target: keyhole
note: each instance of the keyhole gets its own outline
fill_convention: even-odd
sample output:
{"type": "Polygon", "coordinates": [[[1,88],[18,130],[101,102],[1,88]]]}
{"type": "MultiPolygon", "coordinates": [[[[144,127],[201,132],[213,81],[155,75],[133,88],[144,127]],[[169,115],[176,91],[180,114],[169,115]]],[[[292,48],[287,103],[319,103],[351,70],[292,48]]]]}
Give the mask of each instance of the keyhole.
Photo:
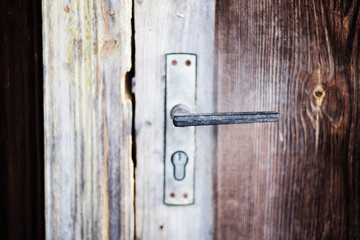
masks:
{"type": "Polygon", "coordinates": [[[188,162],[188,157],[186,153],[182,151],[176,151],[171,157],[171,161],[174,167],[174,178],[179,181],[183,180],[185,177],[185,167],[188,162]]]}

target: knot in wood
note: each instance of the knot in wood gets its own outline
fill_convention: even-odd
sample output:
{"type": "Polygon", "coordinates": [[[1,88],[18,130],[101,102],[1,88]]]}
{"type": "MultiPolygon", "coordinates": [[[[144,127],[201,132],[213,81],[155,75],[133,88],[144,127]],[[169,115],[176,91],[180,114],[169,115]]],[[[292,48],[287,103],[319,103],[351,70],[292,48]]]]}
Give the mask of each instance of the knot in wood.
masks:
{"type": "Polygon", "coordinates": [[[314,93],[314,97],[319,100],[323,99],[325,95],[325,92],[322,86],[317,86],[319,87],[315,88],[314,93]]]}

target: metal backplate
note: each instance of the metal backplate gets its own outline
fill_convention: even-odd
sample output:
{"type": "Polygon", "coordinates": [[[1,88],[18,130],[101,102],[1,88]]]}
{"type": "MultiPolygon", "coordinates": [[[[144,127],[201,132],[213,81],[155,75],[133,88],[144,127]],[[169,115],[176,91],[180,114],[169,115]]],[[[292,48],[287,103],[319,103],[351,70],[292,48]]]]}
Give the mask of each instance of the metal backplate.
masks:
{"type": "Polygon", "coordinates": [[[195,108],[196,104],[196,54],[166,54],[166,104],[165,155],[164,203],[170,205],[189,205],[195,202],[195,151],[195,127],[178,128],[174,126],[171,117],[171,111],[174,106],[181,104],[186,106],[190,112],[196,112],[195,108]]]}

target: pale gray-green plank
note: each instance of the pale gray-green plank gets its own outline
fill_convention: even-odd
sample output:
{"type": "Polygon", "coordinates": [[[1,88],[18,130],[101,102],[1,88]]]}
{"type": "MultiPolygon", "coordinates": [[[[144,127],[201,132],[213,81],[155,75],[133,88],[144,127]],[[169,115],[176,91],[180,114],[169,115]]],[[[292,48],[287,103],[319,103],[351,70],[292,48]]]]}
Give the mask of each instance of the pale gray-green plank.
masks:
{"type": "Polygon", "coordinates": [[[195,205],[176,207],[163,205],[164,155],[164,126],[165,54],[177,52],[196,53],[198,58],[197,112],[214,112],[213,86],[214,27],[214,0],[188,0],[184,1],[148,0],[135,0],[135,9],[136,74],[135,78],[136,112],[137,159],[136,176],[136,238],[141,239],[213,239],[213,225],[212,164],[214,155],[214,127],[197,127],[196,132],[196,148],[195,205]]]}
{"type": "Polygon", "coordinates": [[[131,14],[132,4],[131,0],[114,0],[104,1],[98,0],[58,1],[42,0],[43,18],[44,92],[45,158],[45,197],[46,239],[132,239],[134,226],[133,217],[133,166],[131,158],[131,102],[125,95],[125,76],[131,67],[131,14]],[[114,14],[110,14],[111,9],[114,14]]]}

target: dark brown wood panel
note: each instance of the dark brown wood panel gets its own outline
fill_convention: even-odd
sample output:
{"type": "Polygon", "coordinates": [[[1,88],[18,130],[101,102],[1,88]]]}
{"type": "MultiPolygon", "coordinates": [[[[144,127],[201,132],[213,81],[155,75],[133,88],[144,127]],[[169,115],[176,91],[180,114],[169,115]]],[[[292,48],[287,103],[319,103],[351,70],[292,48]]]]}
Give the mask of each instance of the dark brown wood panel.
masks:
{"type": "Polygon", "coordinates": [[[291,0],[270,1],[250,0],[223,0],[216,3],[216,49],[217,103],[217,111],[242,111],[275,110],[280,112],[279,124],[270,123],[235,126],[219,126],[217,130],[217,161],[215,165],[216,193],[216,239],[360,239],[360,233],[360,85],[359,76],[360,32],[359,1],[291,0]]]}
{"type": "Polygon", "coordinates": [[[1,0],[0,5],[0,127],[0,233],[1,239],[44,239],[44,209],[43,180],[44,176],[43,163],[44,159],[43,142],[42,68],[41,25],[41,1],[1,0]]]}

